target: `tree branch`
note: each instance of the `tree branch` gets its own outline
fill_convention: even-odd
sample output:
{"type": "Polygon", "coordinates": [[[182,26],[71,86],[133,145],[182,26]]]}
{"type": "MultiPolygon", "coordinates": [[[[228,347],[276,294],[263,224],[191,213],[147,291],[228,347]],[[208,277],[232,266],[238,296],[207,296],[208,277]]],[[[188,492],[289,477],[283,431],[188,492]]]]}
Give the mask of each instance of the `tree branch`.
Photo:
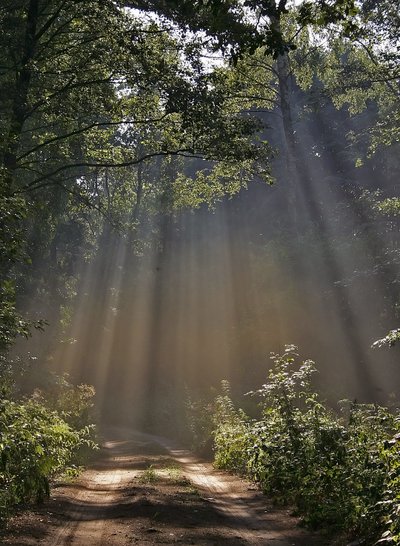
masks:
{"type": "Polygon", "coordinates": [[[67,2],[63,1],[59,7],[54,13],[44,24],[41,29],[37,31],[35,38],[37,42],[47,31],[58,17],[67,2]]]}
{"type": "Polygon", "coordinates": [[[73,164],[63,165],[49,173],[44,174],[26,185],[20,189],[13,192],[15,194],[36,190],[42,187],[56,183],[48,180],[59,174],[70,169],[91,168],[119,168],[133,166],[137,165],[144,161],[158,157],[179,156],[195,159],[204,159],[203,155],[196,154],[190,149],[181,149],[179,150],[160,151],[146,154],[139,158],[120,162],[100,162],[94,163],[87,161],[78,162],[73,164]]]}
{"type": "Polygon", "coordinates": [[[164,119],[170,114],[167,113],[162,116],[158,118],[143,120],[121,120],[113,122],[98,122],[90,124],[84,127],[70,132],[62,135],[56,136],[48,140],[37,145],[19,156],[17,159],[18,162],[26,157],[48,145],[86,132],[93,128],[106,127],[116,126],[121,125],[136,125],[141,124],[141,125],[160,122],[164,119]]]}

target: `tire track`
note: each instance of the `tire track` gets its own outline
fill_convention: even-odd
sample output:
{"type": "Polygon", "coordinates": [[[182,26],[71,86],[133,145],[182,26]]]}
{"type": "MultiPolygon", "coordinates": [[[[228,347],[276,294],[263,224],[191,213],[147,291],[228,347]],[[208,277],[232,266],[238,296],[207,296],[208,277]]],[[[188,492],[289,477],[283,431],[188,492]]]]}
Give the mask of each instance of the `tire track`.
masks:
{"type": "MultiPolygon", "coordinates": [[[[237,537],[252,545],[301,546],[322,546],[321,537],[305,531],[297,527],[295,518],[285,517],[282,510],[268,509],[267,499],[261,493],[256,493],[249,483],[226,473],[215,470],[212,464],[201,461],[190,451],[177,447],[168,440],[157,436],[151,436],[152,441],[160,443],[182,467],[183,472],[189,480],[205,494],[205,498],[227,517],[230,527],[237,530],[237,537]]],[[[326,540],[323,546],[327,546],[326,540]]]]}
{"type": "Polygon", "coordinates": [[[179,543],[183,546],[243,546],[247,545],[268,546],[328,546],[327,540],[296,527],[296,520],[284,511],[273,508],[266,499],[252,484],[235,476],[217,470],[209,463],[198,458],[191,452],[162,437],[138,433],[121,429],[111,429],[106,436],[115,440],[104,443],[103,456],[75,481],[59,488],[46,505],[26,515],[26,524],[22,513],[20,521],[2,544],[16,546],[129,546],[136,543],[141,546],[179,543]],[[189,494],[184,485],[177,489],[169,482],[156,482],[148,486],[139,481],[142,472],[154,465],[161,469],[172,462],[180,468],[180,472],[198,492],[189,494]]]}

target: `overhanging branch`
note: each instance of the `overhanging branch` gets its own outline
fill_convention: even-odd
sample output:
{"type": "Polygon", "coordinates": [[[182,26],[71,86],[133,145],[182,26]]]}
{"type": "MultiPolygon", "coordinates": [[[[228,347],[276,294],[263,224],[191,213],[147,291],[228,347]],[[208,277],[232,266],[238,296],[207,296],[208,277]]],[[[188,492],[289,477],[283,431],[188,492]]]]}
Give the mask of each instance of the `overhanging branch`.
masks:
{"type": "Polygon", "coordinates": [[[16,194],[36,190],[42,187],[54,184],[56,181],[49,180],[61,173],[72,169],[95,168],[120,168],[138,165],[143,162],[158,157],[179,156],[194,159],[204,159],[204,155],[196,154],[190,149],[182,149],[178,150],[161,151],[145,154],[139,158],[118,162],[111,162],[107,161],[103,162],[94,162],[84,161],[71,164],[63,165],[48,173],[42,175],[14,192],[16,194]]]}

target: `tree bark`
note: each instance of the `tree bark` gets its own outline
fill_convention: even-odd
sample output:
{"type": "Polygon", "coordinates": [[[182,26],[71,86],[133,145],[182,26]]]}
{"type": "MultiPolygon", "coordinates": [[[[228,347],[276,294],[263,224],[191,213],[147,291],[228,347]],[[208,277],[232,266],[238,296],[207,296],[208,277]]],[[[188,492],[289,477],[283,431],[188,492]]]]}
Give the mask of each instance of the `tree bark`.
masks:
{"type": "Polygon", "coordinates": [[[6,194],[11,194],[14,182],[15,171],[17,167],[17,156],[20,144],[21,135],[26,116],[28,96],[32,77],[32,60],[34,59],[36,46],[36,35],[39,13],[39,0],[30,0],[26,10],[26,25],[21,59],[17,71],[14,92],[14,97],[10,114],[9,127],[7,135],[5,139],[1,161],[2,165],[4,187],[6,194]]]}
{"type": "MultiPolygon", "coordinates": [[[[291,97],[291,77],[288,53],[284,52],[277,57],[277,71],[279,91],[279,106],[281,111],[285,145],[286,172],[288,192],[288,209],[291,216],[294,232],[298,235],[298,224],[299,220],[298,203],[298,195],[300,179],[298,166],[296,158],[296,143],[292,112],[291,97]]],[[[280,34],[281,30],[280,14],[278,11],[275,16],[271,17],[271,21],[274,31],[280,34]]]]}

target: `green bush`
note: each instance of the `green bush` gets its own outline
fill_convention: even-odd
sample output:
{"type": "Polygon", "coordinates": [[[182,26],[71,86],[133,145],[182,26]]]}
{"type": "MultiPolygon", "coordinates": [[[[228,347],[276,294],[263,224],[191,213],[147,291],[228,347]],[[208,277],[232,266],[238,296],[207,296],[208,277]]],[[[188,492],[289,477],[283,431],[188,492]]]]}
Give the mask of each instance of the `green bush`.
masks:
{"type": "Polygon", "coordinates": [[[85,384],[73,385],[69,380],[68,374],[59,375],[53,374],[52,377],[53,381],[44,392],[38,390],[37,392],[46,406],[55,411],[74,429],[78,430],[88,426],[93,428],[91,424],[97,419],[94,413],[94,402],[95,390],[92,385],[85,384]]]}
{"type": "Polygon", "coordinates": [[[212,441],[213,431],[214,413],[215,409],[212,400],[196,399],[195,400],[187,390],[186,394],[185,405],[185,422],[187,431],[188,441],[192,449],[197,452],[202,453],[208,450],[208,444],[212,441]]]}
{"type": "Polygon", "coordinates": [[[34,501],[39,502],[49,495],[49,480],[57,474],[73,467],[74,457],[83,446],[96,447],[91,438],[91,431],[89,427],[85,427],[79,430],[74,429],[61,418],[59,414],[45,406],[41,400],[34,397],[23,401],[15,401],[8,399],[0,400],[0,520],[4,521],[9,515],[13,507],[18,504],[34,501]]]}
{"type": "MultiPolygon", "coordinates": [[[[400,544],[400,433],[397,432],[391,439],[385,442],[380,454],[380,458],[384,463],[385,472],[384,489],[382,499],[375,504],[370,511],[370,517],[378,521],[382,522],[382,527],[384,531],[377,543],[385,545],[396,545],[400,544]]],[[[396,418],[396,430],[400,431],[400,418],[396,418]]]]}
{"type": "Polygon", "coordinates": [[[250,437],[249,420],[242,410],[237,410],[234,405],[231,399],[229,383],[226,381],[222,381],[222,394],[216,398],[214,410],[214,418],[213,422],[214,428],[215,463],[217,467],[228,469],[237,472],[241,474],[245,474],[247,469],[247,454],[250,444],[250,437]]]}
{"type": "Polygon", "coordinates": [[[246,474],[260,484],[261,488],[278,503],[294,505],[308,527],[326,527],[364,539],[368,544],[400,544],[400,421],[398,415],[377,405],[341,402],[340,412],[334,412],[323,404],[312,388],[311,379],[316,370],[313,362],[308,360],[297,365],[298,357],[295,346],[287,346],[283,355],[272,354],[274,365],[269,373],[267,383],[251,394],[260,398],[261,416],[259,420],[250,420],[241,410],[236,410],[226,387],[216,403],[215,458],[217,466],[246,474]]]}

